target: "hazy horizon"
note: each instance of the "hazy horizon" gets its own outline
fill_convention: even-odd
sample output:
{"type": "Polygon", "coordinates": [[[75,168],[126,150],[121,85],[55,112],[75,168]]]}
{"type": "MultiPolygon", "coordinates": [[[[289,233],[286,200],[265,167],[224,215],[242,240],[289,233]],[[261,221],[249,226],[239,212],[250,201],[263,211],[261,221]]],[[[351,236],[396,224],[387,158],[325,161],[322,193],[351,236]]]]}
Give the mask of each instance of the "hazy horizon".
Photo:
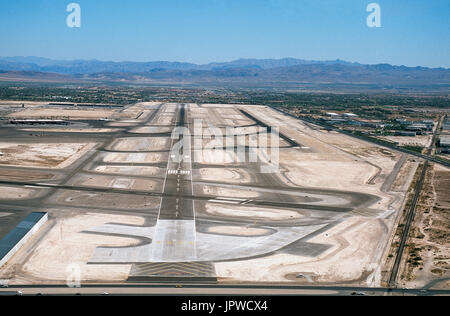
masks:
{"type": "Polygon", "coordinates": [[[370,64],[366,64],[356,61],[348,60],[344,60],[339,58],[323,60],[315,59],[308,59],[292,57],[270,58],[260,58],[244,57],[231,60],[213,60],[209,62],[205,63],[196,63],[191,61],[169,60],[107,60],[95,58],[89,59],[55,59],[43,56],[0,56],[0,59],[9,59],[24,58],[22,59],[31,58],[44,59],[55,62],[72,62],[77,61],[90,62],[95,61],[109,63],[107,62],[118,63],[156,63],[160,62],[175,63],[182,63],[191,64],[199,66],[207,65],[212,64],[223,64],[235,62],[241,60],[256,60],[260,61],[267,60],[272,60],[277,61],[289,59],[300,60],[307,62],[316,62],[320,63],[331,62],[340,62],[352,64],[369,65],[373,65],[386,64],[397,67],[401,67],[403,66],[411,68],[418,67],[434,69],[450,69],[450,67],[431,67],[420,65],[391,64],[386,62],[382,62],[370,64]]]}
{"type": "Polygon", "coordinates": [[[282,0],[189,0],[146,1],[138,0],[125,2],[116,0],[75,0],[55,2],[47,0],[18,0],[13,2],[2,2],[0,13],[0,36],[4,44],[0,49],[0,56],[40,56],[56,60],[95,60],[119,62],[124,61],[171,61],[201,64],[232,61],[242,58],[269,59],[280,59],[289,56],[298,59],[324,61],[337,59],[364,64],[376,64],[385,63],[395,65],[450,68],[450,2],[445,0],[428,1],[348,0],[321,1],[305,0],[294,1],[282,0]],[[81,8],[81,27],[68,27],[65,22],[69,14],[65,9],[70,2],[77,2],[81,8]],[[376,2],[381,8],[381,27],[368,27],[366,20],[370,13],[365,9],[370,2],[376,2]]]}

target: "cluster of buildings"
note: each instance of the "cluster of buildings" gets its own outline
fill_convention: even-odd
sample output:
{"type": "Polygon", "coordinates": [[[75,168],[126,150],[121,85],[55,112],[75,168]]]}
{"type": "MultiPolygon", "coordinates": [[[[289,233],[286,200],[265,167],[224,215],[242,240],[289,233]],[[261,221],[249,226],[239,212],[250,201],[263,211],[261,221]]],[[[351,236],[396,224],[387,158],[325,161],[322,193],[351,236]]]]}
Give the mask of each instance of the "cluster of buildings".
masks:
{"type": "Polygon", "coordinates": [[[384,124],[373,122],[369,122],[360,120],[356,120],[359,116],[353,113],[348,113],[340,114],[332,112],[327,112],[326,115],[328,119],[327,118],[327,123],[335,125],[346,125],[362,127],[376,128],[380,128],[384,126],[384,124]]]}
{"type": "Polygon", "coordinates": [[[450,119],[447,118],[444,122],[443,125],[442,130],[442,134],[439,138],[438,147],[439,145],[438,151],[442,153],[446,153],[449,154],[450,152],[450,119]]]}
{"type": "Polygon", "coordinates": [[[351,113],[346,113],[340,114],[333,112],[326,112],[326,122],[333,125],[344,125],[358,127],[362,127],[389,130],[398,136],[413,136],[431,133],[435,125],[434,120],[426,119],[419,121],[410,121],[406,119],[395,119],[394,121],[384,122],[377,122],[358,119],[358,115],[351,113]]]}
{"type": "Polygon", "coordinates": [[[396,118],[395,123],[399,124],[402,128],[398,133],[400,136],[415,136],[418,134],[423,134],[427,132],[431,132],[433,130],[434,126],[434,121],[432,120],[423,120],[418,122],[416,121],[409,121],[405,119],[397,119],[396,118]]]}

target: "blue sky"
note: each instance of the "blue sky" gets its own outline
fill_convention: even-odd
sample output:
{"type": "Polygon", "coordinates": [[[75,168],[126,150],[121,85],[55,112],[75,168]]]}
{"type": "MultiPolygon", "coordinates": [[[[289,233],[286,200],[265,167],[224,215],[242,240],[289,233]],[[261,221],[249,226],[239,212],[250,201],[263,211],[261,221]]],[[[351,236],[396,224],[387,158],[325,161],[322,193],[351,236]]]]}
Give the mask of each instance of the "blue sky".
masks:
{"type": "Polygon", "coordinates": [[[450,68],[450,0],[239,0],[32,0],[0,1],[0,56],[37,56],[58,59],[82,59],[150,61],[161,60],[201,63],[216,61],[228,61],[240,58],[275,58],[290,57],[319,60],[340,59],[365,63],[389,63],[398,65],[440,67],[450,68]],[[66,24],[66,6],[72,2],[80,3],[82,11],[82,28],[68,28],[66,24]],[[369,28],[366,24],[366,5],[376,1],[381,7],[381,28],[369,28]]]}

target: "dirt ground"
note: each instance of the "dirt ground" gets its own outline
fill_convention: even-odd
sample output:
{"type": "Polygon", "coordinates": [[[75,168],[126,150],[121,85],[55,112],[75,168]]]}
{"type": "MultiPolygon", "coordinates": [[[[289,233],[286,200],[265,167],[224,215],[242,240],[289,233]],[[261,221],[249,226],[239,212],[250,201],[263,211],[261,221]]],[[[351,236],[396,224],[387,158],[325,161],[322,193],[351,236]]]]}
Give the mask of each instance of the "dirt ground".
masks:
{"type": "Polygon", "coordinates": [[[389,136],[381,137],[379,138],[384,139],[395,142],[402,146],[406,145],[415,146],[428,147],[430,144],[432,137],[432,135],[418,135],[414,137],[408,136],[389,136]]]}
{"type": "Polygon", "coordinates": [[[142,191],[156,191],[156,187],[160,186],[160,184],[154,180],[144,179],[137,179],[122,177],[95,175],[89,176],[84,176],[77,180],[73,182],[74,185],[78,185],[90,187],[104,187],[122,189],[126,189],[142,191]]]}
{"type": "Polygon", "coordinates": [[[385,228],[379,220],[356,217],[352,217],[322,234],[312,238],[307,242],[328,244],[332,246],[328,250],[316,257],[307,257],[298,255],[278,253],[267,257],[234,262],[215,263],[216,272],[222,282],[226,283],[241,282],[291,282],[308,284],[310,282],[325,283],[359,284],[364,283],[371,286],[379,282],[377,267],[374,263],[373,250],[379,247],[381,237],[386,236],[385,228]],[[294,277],[299,273],[305,274],[307,278],[298,279],[294,277]]]}
{"type": "Polygon", "coordinates": [[[135,137],[131,138],[121,138],[114,142],[112,146],[112,150],[119,151],[152,151],[168,149],[168,145],[170,144],[170,139],[161,137],[148,138],[142,138],[135,137]]]}
{"type": "MultiPolygon", "coordinates": [[[[80,271],[81,282],[104,280],[108,282],[123,280],[127,278],[131,265],[107,265],[87,264],[96,247],[107,246],[125,246],[138,244],[140,241],[130,238],[95,235],[83,233],[84,231],[103,224],[114,222],[133,225],[144,225],[144,219],[136,216],[130,216],[106,214],[88,213],[51,222],[46,225],[53,225],[49,231],[32,251],[30,256],[25,262],[20,271],[16,271],[15,275],[8,284],[27,284],[40,283],[47,279],[50,283],[55,281],[60,283],[70,279],[73,265],[79,267],[80,271]]],[[[7,278],[13,265],[18,262],[12,262],[0,270],[0,278],[7,278]]],[[[21,259],[20,251],[13,259],[21,259]]]]}
{"type": "Polygon", "coordinates": [[[250,175],[247,171],[243,170],[236,169],[230,168],[225,169],[211,168],[201,168],[199,170],[200,178],[203,180],[228,182],[231,183],[250,183],[251,179],[250,175]]]}
{"type": "Polygon", "coordinates": [[[220,216],[233,217],[237,219],[243,219],[259,221],[270,220],[275,221],[279,220],[280,221],[300,218],[303,216],[297,212],[281,209],[269,208],[265,208],[250,206],[241,206],[231,205],[216,203],[206,203],[206,212],[212,215],[220,216]]]}
{"type": "Polygon", "coordinates": [[[410,176],[417,163],[412,161],[412,159],[408,159],[403,165],[400,169],[399,173],[393,184],[391,189],[394,191],[403,191],[403,192],[407,191],[408,187],[408,186],[411,182],[410,176]]]}
{"type": "Polygon", "coordinates": [[[123,163],[146,163],[159,162],[163,161],[162,154],[156,153],[110,153],[105,156],[105,157],[103,161],[106,163],[112,162],[123,163]]]}
{"type": "Polygon", "coordinates": [[[138,127],[131,130],[132,133],[136,133],[139,134],[144,133],[142,134],[149,133],[171,133],[172,131],[172,129],[168,127],[159,127],[149,126],[145,126],[143,127],[138,127]]]}
{"type": "Polygon", "coordinates": [[[47,102],[43,102],[23,101],[16,101],[4,100],[0,100],[0,107],[3,108],[22,108],[22,103],[26,108],[33,107],[37,107],[49,104],[47,102]]]}
{"type": "Polygon", "coordinates": [[[83,206],[89,208],[97,208],[100,206],[105,209],[115,210],[118,209],[122,210],[125,209],[130,210],[137,209],[135,210],[144,209],[155,208],[159,206],[160,198],[137,195],[132,199],[129,198],[129,195],[125,195],[116,193],[92,193],[80,191],[68,190],[60,190],[60,193],[55,197],[50,198],[59,204],[67,205],[68,207],[73,206],[83,206]]]}
{"type": "Polygon", "coordinates": [[[24,166],[42,168],[63,168],[74,162],[95,146],[95,143],[33,143],[10,143],[0,142],[0,165],[24,166]]]}
{"type": "Polygon", "coordinates": [[[251,198],[256,198],[261,195],[257,192],[254,192],[247,190],[232,189],[228,188],[205,185],[203,187],[203,194],[215,196],[227,197],[236,198],[242,198],[246,199],[251,198]]]}
{"type": "Polygon", "coordinates": [[[32,119],[41,118],[68,118],[76,120],[77,119],[107,119],[112,117],[117,111],[111,110],[82,110],[78,109],[74,110],[62,109],[38,108],[34,108],[32,109],[25,109],[25,110],[9,114],[8,117],[17,118],[34,118],[32,119]]]}
{"type": "Polygon", "coordinates": [[[50,173],[41,172],[35,171],[37,172],[18,170],[8,170],[0,169],[0,180],[8,180],[6,181],[15,180],[21,181],[26,180],[46,180],[51,179],[55,176],[54,175],[50,173]]]}
{"type": "Polygon", "coordinates": [[[20,187],[4,186],[0,186],[0,193],[1,199],[7,199],[5,200],[16,199],[22,199],[30,197],[32,194],[36,192],[36,190],[25,188],[20,187]]]}
{"type": "Polygon", "coordinates": [[[160,168],[155,167],[133,166],[99,166],[94,169],[94,171],[101,173],[121,174],[128,175],[138,175],[153,176],[161,173],[162,172],[160,168]]]}
{"type": "MultiPolygon", "coordinates": [[[[405,252],[405,262],[402,268],[399,282],[404,286],[411,287],[421,287],[426,286],[429,282],[450,276],[450,249],[449,245],[450,235],[450,169],[436,165],[429,167],[425,180],[423,189],[416,209],[416,213],[410,235],[405,252]]],[[[450,288],[450,282],[441,284],[441,287],[450,288]]]]}
{"type": "Polygon", "coordinates": [[[111,133],[115,132],[120,131],[120,129],[106,128],[44,128],[29,128],[25,129],[20,129],[24,131],[37,132],[52,132],[71,133],[111,133]]]}

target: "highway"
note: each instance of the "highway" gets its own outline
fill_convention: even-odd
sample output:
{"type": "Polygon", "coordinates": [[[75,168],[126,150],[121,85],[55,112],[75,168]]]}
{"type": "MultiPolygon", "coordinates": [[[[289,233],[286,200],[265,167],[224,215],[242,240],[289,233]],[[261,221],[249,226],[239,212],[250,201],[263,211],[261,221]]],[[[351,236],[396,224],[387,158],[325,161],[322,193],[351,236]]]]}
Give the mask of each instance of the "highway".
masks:
{"type": "Polygon", "coordinates": [[[16,295],[17,291],[21,292],[25,295],[73,295],[77,294],[86,295],[100,295],[107,293],[110,295],[145,295],[184,296],[188,295],[227,296],[238,296],[242,295],[257,296],[284,296],[291,295],[300,296],[304,295],[335,296],[363,295],[372,296],[435,296],[450,295],[450,290],[420,289],[374,288],[366,287],[338,286],[302,286],[296,285],[262,284],[255,285],[249,284],[238,285],[176,284],[84,284],[79,288],[71,288],[61,285],[13,286],[6,288],[0,288],[0,295],[16,295]]]}

